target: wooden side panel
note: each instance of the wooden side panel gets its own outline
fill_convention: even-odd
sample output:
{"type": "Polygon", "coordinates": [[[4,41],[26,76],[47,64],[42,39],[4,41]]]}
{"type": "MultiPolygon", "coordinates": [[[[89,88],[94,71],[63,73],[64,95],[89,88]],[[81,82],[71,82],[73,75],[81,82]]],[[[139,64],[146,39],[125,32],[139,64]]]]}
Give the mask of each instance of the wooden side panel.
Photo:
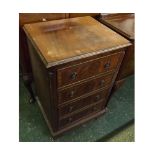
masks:
{"type": "Polygon", "coordinates": [[[38,97],[41,102],[42,107],[46,114],[48,121],[50,121],[52,125],[53,130],[56,130],[56,117],[55,112],[56,110],[54,106],[54,101],[53,97],[54,95],[51,87],[51,77],[48,72],[48,71],[44,66],[44,65],[37,54],[31,43],[28,40],[28,44],[30,51],[30,55],[32,66],[33,73],[35,84],[36,92],[38,97]]]}

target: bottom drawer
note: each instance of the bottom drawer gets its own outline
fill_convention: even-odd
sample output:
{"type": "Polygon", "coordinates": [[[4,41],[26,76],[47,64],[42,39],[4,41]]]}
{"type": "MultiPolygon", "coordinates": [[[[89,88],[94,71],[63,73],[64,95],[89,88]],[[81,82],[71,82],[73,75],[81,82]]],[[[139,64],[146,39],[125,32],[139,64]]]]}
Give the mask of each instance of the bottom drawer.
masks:
{"type": "Polygon", "coordinates": [[[103,109],[104,101],[101,101],[95,105],[88,108],[69,117],[62,119],[59,121],[59,127],[61,128],[76,122],[81,120],[82,119],[86,118],[84,117],[89,117],[89,115],[91,115],[102,110],[103,109]]]}

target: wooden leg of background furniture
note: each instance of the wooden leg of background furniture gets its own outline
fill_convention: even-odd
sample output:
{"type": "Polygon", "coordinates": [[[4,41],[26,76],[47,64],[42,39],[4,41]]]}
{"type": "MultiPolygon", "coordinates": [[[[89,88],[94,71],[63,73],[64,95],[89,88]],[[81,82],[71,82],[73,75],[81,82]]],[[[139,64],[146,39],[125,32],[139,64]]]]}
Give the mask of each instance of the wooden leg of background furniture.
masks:
{"type": "Polygon", "coordinates": [[[32,77],[24,76],[23,77],[24,84],[28,91],[30,95],[30,98],[28,102],[31,104],[35,103],[36,99],[35,101],[35,97],[32,87],[32,77]]]}

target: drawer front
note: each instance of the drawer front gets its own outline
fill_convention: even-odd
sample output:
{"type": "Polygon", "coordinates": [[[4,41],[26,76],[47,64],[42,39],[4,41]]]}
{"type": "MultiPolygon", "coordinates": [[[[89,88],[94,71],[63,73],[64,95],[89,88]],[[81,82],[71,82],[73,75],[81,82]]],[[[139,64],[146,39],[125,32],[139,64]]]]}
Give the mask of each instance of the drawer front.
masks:
{"type": "Polygon", "coordinates": [[[59,123],[59,127],[61,128],[76,122],[79,121],[79,120],[89,116],[96,113],[97,112],[101,111],[102,109],[102,105],[103,103],[101,102],[97,104],[82,111],[71,116],[60,120],[59,123]]]}
{"type": "Polygon", "coordinates": [[[61,87],[78,81],[81,80],[88,78],[95,75],[110,71],[116,68],[119,62],[119,60],[124,54],[124,52],[120,52],[111,55],[105,56],[100,58],[85,62],[86,63],[79,64],[75,66],[71,66],[66,68],[60,69],[59,69],[57,73],[58,81],[58,87],[61,87]]]}
{"type": "Polygon", "coordinates": [[[90,93],[91,91],[103,88],[109,85],[111,82],[113,78],[113,73],[110,73],[110,74],[98,77],[98,78],[90,80],[90,81],[74,86],[68,88],[63,90],[58,93],[59,103],[60,104],[73,99],[77,97],[81,97],[79,96],[83,95],[87,93],[90,93]]]}
{"type": "Polygon", "coordinates": [[[68,115],[72,113],[88,106],[90,106],[94,104],[96,104],[96,102],[105,101],[105,97],[106,97],[108,93],[108,89],[104,90],[100,92],[98,92],[94,94],[81,99],[75,101],[61,107],[59,107],[59,116],[62,117],[65,115],[68,115]]]}

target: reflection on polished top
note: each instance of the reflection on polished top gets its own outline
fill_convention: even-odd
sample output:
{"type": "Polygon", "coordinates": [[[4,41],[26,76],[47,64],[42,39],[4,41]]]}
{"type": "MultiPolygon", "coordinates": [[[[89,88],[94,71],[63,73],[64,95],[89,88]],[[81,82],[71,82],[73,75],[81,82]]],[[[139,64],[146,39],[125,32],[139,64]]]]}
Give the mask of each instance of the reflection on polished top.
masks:
{"type": "Polygon", "coordinates": [[[114,14],[111,16],[108,15],[104,17],[103,15],[102,19],[107,23],[105,24],[109,24],[109,26],[111,26],[115,29],[116,29],[123,35],[130,39],[134,39],[134,23],[135,25],[134,18],[134,14],[127,14],[123,13],[125,14],[121,13],[123,14],[117,14],[119,15],[115,14],[117,15],[114,14]]]}
{"type": "Polygon", "coordinates": [[[54,66],[55,65],[59,63],[68,62],[74,59],[75,60],[79,58],[85,57],[97,54],[96,51],[105,52],[108,50],[112,50],[116,48],[125,47],[130,45],[129,41],[127,40],[123,37],[113,31],[109,28],[100,23],[91,17],[87,16],[88,17],[82,17],[66,19],[43,22],[39,23],[27,24],[24,27],[24,29],[29,39],[30,39],[39,54],[46,62],[46,67],[54,66]]]}

